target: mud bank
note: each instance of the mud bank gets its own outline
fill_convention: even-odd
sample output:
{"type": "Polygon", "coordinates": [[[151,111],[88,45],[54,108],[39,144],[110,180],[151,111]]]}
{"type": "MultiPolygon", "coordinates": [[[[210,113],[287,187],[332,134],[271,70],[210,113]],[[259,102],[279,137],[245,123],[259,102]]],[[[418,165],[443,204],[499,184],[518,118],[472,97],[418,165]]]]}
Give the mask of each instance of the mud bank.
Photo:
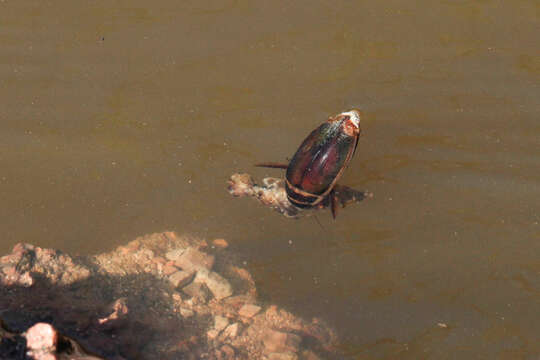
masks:
{"type": "Polygon", "coordinates": [[[336,338],[334,332],[317,319],[307,321],[273,305],[259,303],[254,282],[248,271],[236,265],[224,239],[217,239],[209,243],[203,240],[178,236],[170,231],[141,237],[111,252],[95,256],[79,257],[70,256],[57,250],[40,248],[29,244],[17,244],[10,255],[0,257],[0,308],[1,328],[0,359],[60,359],[64,358],[145,359],[256,359],[280,360],[307,359],[311,360],[340,358],[334,349],[336,338]]]}

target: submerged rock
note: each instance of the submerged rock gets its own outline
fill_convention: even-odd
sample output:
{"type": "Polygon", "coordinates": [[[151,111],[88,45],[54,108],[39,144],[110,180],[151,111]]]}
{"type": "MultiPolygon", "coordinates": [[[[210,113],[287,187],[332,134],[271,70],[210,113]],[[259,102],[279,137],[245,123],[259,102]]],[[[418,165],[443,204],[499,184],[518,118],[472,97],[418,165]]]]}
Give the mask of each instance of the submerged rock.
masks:
{"type": "Polygon", "coordinates": [[[261,307],[256,305],[250,304],[245,304],[239,309],[238,314],[243,317],[250,318],[251,318],[258,313],[261,309],[261,307]]]}
{"type": "Polygon", "coordinates": [[[181,270],[173,273],[169,275],[169,280],[174,288],[181,288],[185,286],[191,282],[195,274],[195,272],[191,271],[185,271],[181,270]]]}
{"type": "Polygon", "coordinates": [[[194,280],[195,283],[202,283],[206,285],[216,299],[220,300],[232,295],[233,291],[229,281],[228,281],[217,273],[215,272],[210,272],[204,269],[200,269],[197,273],[194,280]]]}
{"type": "Polygon", "coordinates": [[[178,236],[170,231],[139,238],[111,252],[95,256],[73,257],[55,250],[41,248],[26,244],[16,244],[12,253],[0,258],[0,319],[0,358],[37,358],[41,359],[90,358],[119,359],[297,359],[309,354],[312,359],[337,358],[333,345],[337,342],[333,331],[317,320],[307,322],[273,305],[267,306],[257,302],[255,284],[247,270],[237,266],[223,244],[210,246],[204,241],[178,236]]]}

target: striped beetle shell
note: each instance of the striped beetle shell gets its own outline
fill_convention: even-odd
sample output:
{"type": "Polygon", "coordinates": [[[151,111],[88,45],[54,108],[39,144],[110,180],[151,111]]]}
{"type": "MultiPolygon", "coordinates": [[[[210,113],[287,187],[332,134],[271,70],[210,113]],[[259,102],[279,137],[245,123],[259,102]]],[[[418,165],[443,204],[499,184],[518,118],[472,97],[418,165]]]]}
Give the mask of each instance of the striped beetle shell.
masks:
{"type": "Polygon", "coordinates": [[[287,168],[286,175],[286,189],[288,198],[291,203],[300,208],[308,208],[320,205],[330,193],[354,154],[357,145],[360,132],[360,111],[354,109],[331,117],[324,123],[310,133],[297,150],[287,168]]]}

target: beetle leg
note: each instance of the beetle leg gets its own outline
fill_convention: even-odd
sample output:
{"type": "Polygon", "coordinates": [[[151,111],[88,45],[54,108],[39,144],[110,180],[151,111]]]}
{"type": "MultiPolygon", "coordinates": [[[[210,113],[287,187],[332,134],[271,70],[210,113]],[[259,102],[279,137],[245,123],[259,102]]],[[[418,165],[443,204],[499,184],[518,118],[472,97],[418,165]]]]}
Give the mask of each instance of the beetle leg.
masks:
{"type": "Polygon", "coordinates": [[[282,169],[286,169],[288,168],[288,164],[278,163],[271,162],[268,162],[264,163],[258,163],[253,166],[259,167],[278,168],[282,169]]]}
{"type": "Polygon", "coordinates": [[[337,215],[338,209],[338,198],[336,193],[335,192],[333,189],[329,195],[330,199],[330,203],[333,219],[335,220],[337,215]]]}
{"type": "Polygon", "coordinates": [[[333,189],[333,192],[336,199],[336,203],[338,200],[340,204],[344,209],[346,207],[346,203],[342,200],[340,192],[340,190],[346,189],[345,187],[339,184],[336,184],[333,189]]]}

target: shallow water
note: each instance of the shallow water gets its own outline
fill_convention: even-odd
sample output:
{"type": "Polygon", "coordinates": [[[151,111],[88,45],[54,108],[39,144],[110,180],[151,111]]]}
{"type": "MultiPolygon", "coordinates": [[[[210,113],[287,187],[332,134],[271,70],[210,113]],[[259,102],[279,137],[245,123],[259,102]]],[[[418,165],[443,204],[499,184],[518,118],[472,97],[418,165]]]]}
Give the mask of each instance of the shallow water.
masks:
{"type": "Polygon", "coordinates": [[[540,356],[540,68],[540,3],[534,0],[502,1],[452,1],[320,2],[280,4],[239,1],[163,1],[153,6],[141,1],[97,1],[84,5],[68,1],[28,1],[0,1],[0,167],[2,254],[21,241],[83,254],[105,251],[143,234],[167,229],[207,238],[225,237],[254,274],[262,298],[309,317],[321,317],[341,332],[343,352],[356,359],[534,359],[540,356]],[[233,172],[249,172],[258,177],[280,175],[279,170],[252,168],[256,161],[281,161],[291,156],[305,136],[327,116],[358,106],[365,112],[359,148],[341,183],[375,193],[374,198],[346,208],[334,222],[328,213],[297,221],[285,219],[249,199],[233,199],[225,192],[225,182],[233,172]]]}

